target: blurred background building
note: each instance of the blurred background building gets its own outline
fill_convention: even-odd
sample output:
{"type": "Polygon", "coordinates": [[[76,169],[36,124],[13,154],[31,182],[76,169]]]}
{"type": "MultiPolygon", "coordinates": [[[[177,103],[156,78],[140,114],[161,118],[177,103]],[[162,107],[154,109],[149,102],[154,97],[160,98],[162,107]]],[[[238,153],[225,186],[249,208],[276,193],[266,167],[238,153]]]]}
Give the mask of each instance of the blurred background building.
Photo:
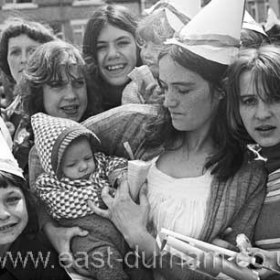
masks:
{"type": "Polygon", "coordinates": [[[81,44],[84,31],[85,24],[91,13],[99,6],[109,2],[123,5],[128,7],[132,11],[137,14],[141,13],[143,3],[139,0],[116,0],[112,1],[96,0],[0,0],[0,32],[7,17],[20,16],[28,19],[39,20],[37,21],[48,23],[54,30],[57,35],[75,44],[79,45],[81,44]]]}
{"type": "MultiPolygon", "coordinates": [[[[144,8],[148,8],[158,0],[112,0],[108,1],[104,0],[0,0],[0,32],[6,19],[11,16],[20,16],[48,23],[60,37],[80,46],[84,31],[85,24],[92,11],[101,5],[109,2],[127,6],[133,12],[140,15],[144,8]]],[[[246,0],[246,9],[254,18],[258,22],[265,23],[267,18],[267,13],[269,6],[273,9],[277,17],[279,18],[280,10],[280,0],[246,0]]],[[[208,3],[211,0],[201,0],[202,6],[208,3]]]]}

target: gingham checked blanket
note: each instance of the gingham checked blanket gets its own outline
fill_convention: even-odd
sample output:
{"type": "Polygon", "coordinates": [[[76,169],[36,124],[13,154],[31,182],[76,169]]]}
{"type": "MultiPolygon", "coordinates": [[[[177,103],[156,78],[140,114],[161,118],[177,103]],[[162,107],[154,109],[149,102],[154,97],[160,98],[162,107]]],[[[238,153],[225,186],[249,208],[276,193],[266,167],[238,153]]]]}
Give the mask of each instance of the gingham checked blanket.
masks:
{"type": "Polygon", "coordinates": [[[108,156],[102,153],[95,153],[94,155],[96,162],[96,171],[91,176],[89,180],[81,179],[83,180],[70,180],[64,177],[60,181],[54,175],[46,173],[41,174],[36,181],[35,188],[36,192],[40,198],[47,206],[48,211],[54,219],[69,218],[76,218],[85,216],[94,213],[87,204],[88,200],[94,201],[99,206],[103,203],[100,194],[102,189],[106,186],[111,186],[114,181],[127,165],[127,160],[118,157],[108,156]]]}

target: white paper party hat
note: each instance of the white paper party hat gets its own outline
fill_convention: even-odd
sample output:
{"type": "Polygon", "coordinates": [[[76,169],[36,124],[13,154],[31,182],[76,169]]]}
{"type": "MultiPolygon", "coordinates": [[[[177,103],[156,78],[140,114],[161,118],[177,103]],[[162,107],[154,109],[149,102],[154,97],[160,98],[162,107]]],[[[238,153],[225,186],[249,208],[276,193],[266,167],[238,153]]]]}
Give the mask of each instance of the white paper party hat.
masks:
{"type": "Polygon", "coordinates": [[[17,162],[8,146],[8,145],[4,138],[2,133],[0,131],[0,171],[4,171],[13,174],[22,178],[24,178],[22,169],[19,167],[17,162]]]}
{"type": "Polygon", "coordinates": [[[271,29],[274,25],[280,25],[280,21],[272,8],[271,7],[268,9],[268,13],[267,20],[265,26],[265,31],[267,31],[271,29]]]}
{"type": "Polygon", "coordinates": [[[175,44],[187,49],[192,52],[209,60],[227,65],[231,63],[236,56],[240,45],[240,35],[243,16],[245,3],[245,0],[212,0],[212,1],[199,11],[199,12],[188,24],[183,27],[177,36],[166,41],[167,44],[175,44]]]}
{"type": "Polygon", "coordinates": [[[167,19],[171,27],[177,32],[183,28],[185,24],[182,21],[178,16],[178,12],[179,13],[183,15],[189,20],[190,20],[198,13],[201,8],[201,0],[161,0],[154,5],[148,9],[145,10],[145,13],[151,14],[155,11],[159,10],[160,9],[164,9],[166,14],[167,19]],[[174,14],[174,9],[177,13],[177,16],[175,12],[174,14]]]}
{"type": "Polygon", "coordinates": [[[267,35],[260,24],[258,24],[250,14],[245,10],[243,21],[242,28],[253,30],[262,34],[266,36],[268,36],[267,35]]]}

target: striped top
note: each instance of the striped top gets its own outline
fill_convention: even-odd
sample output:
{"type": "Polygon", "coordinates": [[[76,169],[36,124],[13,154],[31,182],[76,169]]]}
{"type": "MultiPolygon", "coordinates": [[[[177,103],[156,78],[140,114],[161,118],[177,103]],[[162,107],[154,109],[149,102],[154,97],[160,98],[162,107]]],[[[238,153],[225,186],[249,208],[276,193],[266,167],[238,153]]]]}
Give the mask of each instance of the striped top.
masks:
{"type": "Polygon", "coordinates": [[[267,189],[267,194],[265,200],[264,205],[258,220],[255,233],[255,242],[257,246],[263,249],[269,250],[273,250],[280,249],[280,222],[279,224],[280,216],[280,169],[278,169],[273,172],[269,174],[268,178],[267,189]]]}

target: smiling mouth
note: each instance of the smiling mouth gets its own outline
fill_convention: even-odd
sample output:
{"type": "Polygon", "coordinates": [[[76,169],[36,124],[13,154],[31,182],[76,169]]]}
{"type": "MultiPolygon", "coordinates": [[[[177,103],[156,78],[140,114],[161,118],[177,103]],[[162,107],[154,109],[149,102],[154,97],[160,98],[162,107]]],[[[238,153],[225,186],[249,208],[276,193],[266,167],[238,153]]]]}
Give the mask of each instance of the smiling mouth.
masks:
{"type": "Polygon", "coordinates": [[[67,114],[76,114],[78,110],[79,106],[77,105],[71,105],[67,106],[62,106],[61,109],[67,114]]]}
{"type": "Polygon", "coordinates": [[[0,227],[0,232],[3,231],[9,230],[10,229],[16,226],[17,224],[18,223],[14,223],[12,224],[11,224],[3,226],[0,227]]]}
{"type": "Polygon", "coordinates": [[[104,67],[109,71],[113,71],[122,70],[124,69],[126,65],[124,64],[120,64],[116,65],[113,65],[104,67]]]}

